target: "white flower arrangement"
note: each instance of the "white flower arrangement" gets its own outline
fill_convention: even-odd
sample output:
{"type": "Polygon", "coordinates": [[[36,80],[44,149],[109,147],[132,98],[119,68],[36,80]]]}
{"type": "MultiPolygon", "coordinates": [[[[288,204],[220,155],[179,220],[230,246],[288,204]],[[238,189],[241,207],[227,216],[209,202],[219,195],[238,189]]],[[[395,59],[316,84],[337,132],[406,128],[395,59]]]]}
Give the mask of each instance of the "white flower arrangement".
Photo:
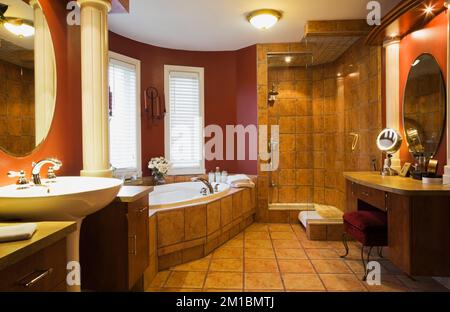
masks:
{"type": "Polygon", "coordinates": [[[149,163],[148,166],[149,169],[152,170],[152,174],[153,176],[156,180],[160,180],[164,179],[167,175],[170,168],[170,164],[168,160],[163,157],[159,157],[155,158],[152,158],[149,163]]]}

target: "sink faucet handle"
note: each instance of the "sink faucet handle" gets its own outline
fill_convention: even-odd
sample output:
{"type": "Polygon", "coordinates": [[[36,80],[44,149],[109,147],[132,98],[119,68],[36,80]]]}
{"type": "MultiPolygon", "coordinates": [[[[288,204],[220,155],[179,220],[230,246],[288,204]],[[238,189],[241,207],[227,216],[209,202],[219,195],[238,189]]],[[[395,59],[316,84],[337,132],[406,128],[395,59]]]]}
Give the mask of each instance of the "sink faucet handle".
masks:
{"type": "Polygon", "coordinates": [[[56,179],[57,177],[55,173],[59,168],[54,168],[56,167],[52,166],[50,167],[49,168],[47,174],[47,179],[52,180],[56,179]]]}
{"type": "Polygon", "coordinates": [[[29,184],[29,182],[26,178],[26,174],[24,170],[22,170],[18,172],[13,171],[9,171],[7,175],[10,178],[18,178],[17,182],[15,183],[18,185],[24,185],[29,184]]]}

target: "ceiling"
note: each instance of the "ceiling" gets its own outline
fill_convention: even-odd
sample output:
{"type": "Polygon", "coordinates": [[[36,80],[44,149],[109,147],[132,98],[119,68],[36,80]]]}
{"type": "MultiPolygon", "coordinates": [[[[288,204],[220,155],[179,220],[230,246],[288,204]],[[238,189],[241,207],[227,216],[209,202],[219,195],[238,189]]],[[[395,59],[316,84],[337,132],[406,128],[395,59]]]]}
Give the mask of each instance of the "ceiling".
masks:
{"type": "MultiPolygon", "coordinates": [[[[303,38],[305,23],[310,20],[365,19],[368,13],[366,6],[369,0],[169,0],[131,0],[130,14],[111,14],[109,21],[110,30],[123,36],[145,43],[167,48],[200,51],[218,51],[235,50],[258,43],[267,43],[298,42],[303,38]],[[246,16],[249,12],[263,8],[270,8],[282,11],[284,15],[280,22],[270,30],[262,31],[254,28],[246,21],[246,16]]],[[[382,7],[382,14],[386,13],[401,0],[378,0],[382,7]]]]}

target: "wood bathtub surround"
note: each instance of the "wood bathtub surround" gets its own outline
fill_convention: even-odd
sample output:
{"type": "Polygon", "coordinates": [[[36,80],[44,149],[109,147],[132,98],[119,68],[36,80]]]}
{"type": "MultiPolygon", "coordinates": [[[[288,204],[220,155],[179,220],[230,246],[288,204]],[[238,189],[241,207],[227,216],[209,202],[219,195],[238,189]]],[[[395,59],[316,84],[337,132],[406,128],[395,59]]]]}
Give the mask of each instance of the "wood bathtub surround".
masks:
{"type": "Polygon", "coordinates": [[[201,258],[209,254],[218,247],[226,242],[230,239],[238,234],[254,221],[256,197],[256,193],[255,189],[233,189],[228,196],[205,204],[168,210],[159,210],[156,212],[157,228],[157,243],[158,265],[159,270],[163,270],[167,268],[201,258]]]}

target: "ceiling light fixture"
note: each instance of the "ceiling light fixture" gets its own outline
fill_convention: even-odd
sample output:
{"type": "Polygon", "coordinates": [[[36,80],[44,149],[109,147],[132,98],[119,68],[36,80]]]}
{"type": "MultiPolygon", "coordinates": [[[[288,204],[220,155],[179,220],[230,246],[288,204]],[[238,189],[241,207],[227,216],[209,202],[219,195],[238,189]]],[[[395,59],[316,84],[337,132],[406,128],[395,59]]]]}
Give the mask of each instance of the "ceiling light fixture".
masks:
{"type": "Polygon", "coordinates": [[[259,29],[264,30],[268,29],[272,27],[281,19],[282,15],[283,14],[279,11],[271,9],[260,9],[262,10],[257,10],[252,12],[248,14],[247,19],[255,28],[259,29]]]}
{"type": "Polygon", "coordinates": [[[21,18],[10,17],[6,17],[5,14],[8,9],[8,5],[2,4],[0,2],[0,25],[3,25],[3,27],[13,34],[21,38],[33,36],[35,32],[35,29],[32,22],[21,18]]]}
{"type": "Polygon", "coordinates": [[[292,56],[286,56],[285,58],[285,62],[288,64],[290,64],[292,62],[293,58],[292,56]]]}
{"type": "Polygon", "coordinates": [[[7,18],[3,25],[8,31],[17,36],[21,38],[26,37],[30,37],[34,35],[35,33],[35,29],[33,25],[28,21],[22,19],[12,18],[7,18]]]}

